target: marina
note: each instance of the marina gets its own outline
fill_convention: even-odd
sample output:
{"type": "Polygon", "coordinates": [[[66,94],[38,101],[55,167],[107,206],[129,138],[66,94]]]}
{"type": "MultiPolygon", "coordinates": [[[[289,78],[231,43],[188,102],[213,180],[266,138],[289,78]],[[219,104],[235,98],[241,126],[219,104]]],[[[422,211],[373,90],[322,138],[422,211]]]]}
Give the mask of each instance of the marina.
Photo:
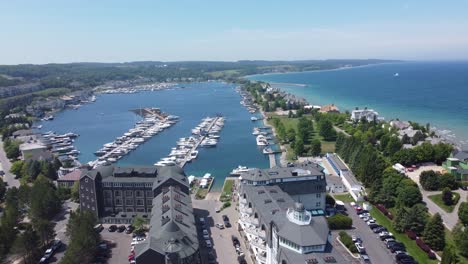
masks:
{"type": "Polygon", "coordinates": [[[104,144],[102,148],[93,153],[99,157],[95,160],[88,163],[90,166],[95,167],[102,165],[108,165],[116,162],[124,156],[135,149],[146,141],[159,133],[175,124],[178,120],[177,116],[168,115],[162,112],[157,108],[146,108],[142,109],[134,110],[144,116],[144,119],[136,123],[135,127],[130,129],[121,136],[116,138],[113,142],[104,144]]]}
{"type": "Polygon", "coordinates": [[[58,134],[54,132],[50,131],[41,134],[40,139],[41,143],[50,148],[51,152],[58,157],[61,162],[69,162],[73,163],[77,161],[78,154],[80,156],[80,151],[76,149],[74,145],[73,146],[74,140],[80,135],[70,132],[63,134],[58,134]]]}
{"type": "Polygon", "coordinates": [[[179,121],[167,131],[161,132],[154,137],[148,138],[135,149],[124,155],[113,164],[120,166],[148,166],[167,156],[180,138],[193,136],[190,132],[200,124],[201,120],[208,116],[214,117],[222,109],[223,116],[227,122],[218,135],[223,140],[218,140],[216,147],[199,147],[193,154],[192,162],[187,162],[184,166],[187,175],[203,175],[208,172],[216,179],[213,185],[214,190],[220,189],[225,177],[229,175],[232,170],[240,164],[249,167],[265,168],[269,166],[268,157],[261,152],[256,145],[256,141],[252,133],[253,128],[257,126],[262,127],[264,121],[250,122],[251,115],[239,102],[240,98],[234,85],[218,82],[184,84],[184,89],[177,86],[155,92],[147,91],[130,94],[96,94],[97,102],[90,104],[83,104],[78,110],[68,109],[54,113],[54,120],[43,122],[35,122],[35,126],[42,126],[41,131],[54,131],[59,134],[64,134],[70,131],[80,135],[74,141],[74,145],[81,152],[76,157],[80,163],[85,164],[98,158],[94,153],[106,144],[112,142],[135,126],[138,121],[143,120],[141,108],[149,108],[156,106],[168,113],[180,117],[179,121]]]}
{"type": "Polygon", "coordinates": [[[198,148],[203,147],[208,148],[216,146],[220,137],[219,134],[224,125],[224,118],[220,116],[214,117],[207,117],[203,119],[201,123],[191,130],[192,136],[184,138],[180,138],[177,142],[177,147],[172,148],[170,154],[153,165],[160,166],[172,166],[176,165],[183,167],[189,162],[190,162],[198,157],[198,148]]]}

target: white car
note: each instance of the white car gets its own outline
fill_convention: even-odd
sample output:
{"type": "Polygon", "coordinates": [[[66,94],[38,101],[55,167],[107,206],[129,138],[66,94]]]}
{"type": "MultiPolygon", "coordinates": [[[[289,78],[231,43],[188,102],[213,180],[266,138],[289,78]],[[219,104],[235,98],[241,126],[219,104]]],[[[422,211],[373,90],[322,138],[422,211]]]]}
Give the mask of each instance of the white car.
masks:
{"type": "Polygon", "coordinates": [[[359,217],[359,218],[364,219],[365,218],[369,218],[370,216],[370,214],[368,213],[362,213],[364,214],[360,214],[359,217]]]}
{"type": "Polygon", "coordinates": [[[375,219],[368,219],[370,220],[366,221],[367,225],[375,224],[376,223],[375,219]]]}
{"type": "Polygon", "coordinates": [[[361,245],[363,244],[359,243],[355,243],[355,245],[359,253],[365,253],[365,247],[361,245]]]}

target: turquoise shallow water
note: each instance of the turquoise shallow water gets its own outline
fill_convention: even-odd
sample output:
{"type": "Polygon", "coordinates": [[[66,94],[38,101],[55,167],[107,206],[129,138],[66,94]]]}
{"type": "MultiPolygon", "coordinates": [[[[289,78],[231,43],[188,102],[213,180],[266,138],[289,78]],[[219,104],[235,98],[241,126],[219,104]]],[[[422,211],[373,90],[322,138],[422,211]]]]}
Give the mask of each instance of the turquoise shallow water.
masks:
{"type": "Polygon", "coordinates": [[[405,120],[413,120],[424,124],[428,122],[439,129],[450,130],[456,135],[456,141],[468,148],[468,62],[408,62],[385,64],[335,70],[249,76],[250,80],[260,80],[275,83],[283,83],[302,84],[305,86],[278,84],[274,86],[294,94],[304,97],[312,104],[325,104],[334,103],[342,110],[351,110],[357,107],[362,108],[366,106],[377,111],[388,120],[398,117],[405,120]]]}
{"type": "Polygon", "coordinates": [[[201,122],[202,118],[220,113],[226,118],[219,143],[216,148],[200,148],[198,158],[185,166],[186,174],[200,176],[207,172],[212,174],[215,178],[215,188],[218,189],[222,186],[224,179],[232,169],[240,165],[263,168],[268,167],[269,161],[256,146],[255,137],[251,134],[254,126],[260,126],[261,122],[255,123],[250,120],[251,115],[240,103],[240,95],[234,91],[235,86],[222,83],[196,83],[192,84],[184,84],[184,88],[132,94],[109,94],[99,95],[95,103],[84,105],[77,110],[66,110],[56,114],[54,121],[42,122],[42,131],[55,131],[59,133],[72,132],[80,134],[74,144],[81,153],[79,160],[84,163],[95,159],[94,152],[104,144],[112,141],[118,136],[122,135],[141,118],[128,110],[144,107],[158,107],[163,111],[180,117],[179,123],[155,136],[121,159],[118,165],[151,165],[167,155],[180,137],[186,137],[191,135],[191,129],[201,122]]]}

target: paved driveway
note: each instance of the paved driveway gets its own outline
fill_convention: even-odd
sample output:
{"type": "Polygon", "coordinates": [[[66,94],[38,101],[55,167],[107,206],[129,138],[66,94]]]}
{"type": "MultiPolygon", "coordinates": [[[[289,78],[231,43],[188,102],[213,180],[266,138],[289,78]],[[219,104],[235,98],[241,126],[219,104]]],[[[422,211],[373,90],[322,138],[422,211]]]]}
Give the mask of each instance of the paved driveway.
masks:
{"type": "Polygon", "coordinates": [[[104,229],[101,233],[102,240],[105,240],[110,242],[115,245],[111,249],[110,257],[107,263],[112,264],[129,264],[128,257],[130,254],[130,250],[132,239],[132,234],[127,234],[124,232],[121,233],[117,232],[110,232],[106,229],[111,225],[103,225],[104,229]]]}
{"type": "MultiPolygon", "coordinates": [[[[216,208],[220,208],[222,204],[221,202],[217,201],[217,197],[219,197],[219,193],[210,193],[205,200],[197,200],[192,197],[192,201],[197,220],[198,223],[198,217],[205,217],[209,227],[209,231],[213,244],[213,253],[215,254],[217,263],[222,264],[228,263],[231,264],[237,263],[237,254],[231,240],[231,236],[234,235],[241,240],[240,234],[237,230],[238,213],[235,209],[235,203],[230,207],[217,214],[216,212],[216,208]],[[222,215],[226,215],[229,217],[232,227],[223,229],[219,229],[215,227],[215,223],[222,223],[222,215]]],[[[208,251],[205,247],[203,242],[201,242],[201,251],[202,259],[206,263],[208,251]]],[[[241,247],[245,254],[247,252],[242,242],[241,247]]],[[[247,256],[245,258],[248,262],[250,264],[251,262],[247,256]]]]}
{"type": "Polygon", "coordinates": [[[70,201],[66,201],[62,206],[62,210],[53,220],[56,224],[54,230],[56,234],[56,238],[62,241],[64,245],[56,252],[49,262],[50,263],[59,263],[63,257],[66,249],[69,243],[69,237],[66,236],[66,227],[70,217],[70,210],[75,210],[78,208],[78,204],[70,201]]]}
{"type": "Polygon", "coordinates": [[[353,221],[353,227],[356,227],[352,230],[346,230],[351,235],[355,235],[360,237],[363,241],[363,245],[366,249],[366,251],[372,263],[377,264],[390,264],[395,263],[394,260],[393,254],[386,248],[384,243],[380,239],[377,234],[373,233],[372,231],[363,220],[359,218],[357,214],[355,213],[355,209],[350,206],[347,202],[345,206],[349,215],[353,221]]]}

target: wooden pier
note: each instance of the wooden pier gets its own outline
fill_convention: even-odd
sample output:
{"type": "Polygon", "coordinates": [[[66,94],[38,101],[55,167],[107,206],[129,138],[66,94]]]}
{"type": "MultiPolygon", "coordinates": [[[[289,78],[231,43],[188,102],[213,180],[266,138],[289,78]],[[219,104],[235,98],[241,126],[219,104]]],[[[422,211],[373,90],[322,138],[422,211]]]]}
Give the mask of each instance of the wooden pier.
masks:
{"type": "Polygon", "coordinates": [[[276,159],[276,155],[274,154],[269,154],[270,168],[272,168],[276,166],[277,166],[276,159]]]}
{"type": "MultiPolygon", "coordinates": [[[[192,147],[188,153],[188,155],[190,155],[192,151],[196,150],[204,139],[208,136],[202,136],[201,134],[197,141],[195,145],[192,147]]],[[[212,128],[220,118],[221,117],[215,117],[213,121],[210,124],[207,129],[208,133],[208,135],[212,128]]],[[[178,165],[183,168],[186,164],[188,161],[190,157],[186,158],[178,165]]]]}

